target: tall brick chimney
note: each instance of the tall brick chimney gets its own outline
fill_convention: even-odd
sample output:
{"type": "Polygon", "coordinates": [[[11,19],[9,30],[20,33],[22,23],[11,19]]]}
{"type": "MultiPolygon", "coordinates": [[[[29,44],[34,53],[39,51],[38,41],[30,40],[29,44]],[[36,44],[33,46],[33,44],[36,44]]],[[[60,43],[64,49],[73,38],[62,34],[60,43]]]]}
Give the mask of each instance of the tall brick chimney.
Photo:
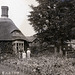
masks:
{"type": "Polygon", "coordinates": [[[8,6],[2,6],[1,9],[2,9],[2,13],[1,17],[8,17],[8,10],[9,10],[8,6]]]}

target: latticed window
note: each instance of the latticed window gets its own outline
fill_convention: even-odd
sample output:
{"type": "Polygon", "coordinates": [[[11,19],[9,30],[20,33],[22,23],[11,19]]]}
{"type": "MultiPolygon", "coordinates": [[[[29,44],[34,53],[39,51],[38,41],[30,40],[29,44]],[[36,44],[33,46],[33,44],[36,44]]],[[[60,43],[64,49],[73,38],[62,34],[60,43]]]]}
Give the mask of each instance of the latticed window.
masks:
{"type": "Polygon", "coordinates": [[[14,41],[13,44],[13,49],[15,52],[16,53],[25,51],[24,50],[24,41],[14,41]]]}

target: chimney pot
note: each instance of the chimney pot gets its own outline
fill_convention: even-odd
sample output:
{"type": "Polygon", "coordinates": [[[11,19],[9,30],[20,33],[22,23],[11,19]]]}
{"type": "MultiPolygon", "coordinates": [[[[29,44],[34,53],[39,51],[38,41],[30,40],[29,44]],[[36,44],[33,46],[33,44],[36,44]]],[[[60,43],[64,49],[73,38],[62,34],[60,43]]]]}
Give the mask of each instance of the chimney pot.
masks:
{"type": "Polygon", "coordinates": [[[8,6],[2,6],[1,9],[2,9],[2,13],[1,17],[8,17],[8,10],[9,10],[8,6]]]}

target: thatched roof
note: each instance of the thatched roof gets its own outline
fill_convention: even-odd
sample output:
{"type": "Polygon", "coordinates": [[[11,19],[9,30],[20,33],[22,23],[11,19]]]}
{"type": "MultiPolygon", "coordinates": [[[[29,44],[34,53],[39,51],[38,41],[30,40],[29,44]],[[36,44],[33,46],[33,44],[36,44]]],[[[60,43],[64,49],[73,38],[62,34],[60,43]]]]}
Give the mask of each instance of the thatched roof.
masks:
{"type": "Polygon", "coordinates": [[[15,25],[12,20],[6,17],[7,18],[0,18],[0,41],[3,41],[1,40],[5,41],[10,40],[14,40],[19,39],[28,41],[27,40],[26,38],[22,33],[15,25]],[[14,31],[17,30],[21,32],[21,36],[12,36],[12,32],[14,31]]]}
{"type": "Polygon", "coordinates": [[[31,42],[32,42],[37,39],[37,34],[35,34],[35,35],[27,37],[28,41],[31,42]]]}

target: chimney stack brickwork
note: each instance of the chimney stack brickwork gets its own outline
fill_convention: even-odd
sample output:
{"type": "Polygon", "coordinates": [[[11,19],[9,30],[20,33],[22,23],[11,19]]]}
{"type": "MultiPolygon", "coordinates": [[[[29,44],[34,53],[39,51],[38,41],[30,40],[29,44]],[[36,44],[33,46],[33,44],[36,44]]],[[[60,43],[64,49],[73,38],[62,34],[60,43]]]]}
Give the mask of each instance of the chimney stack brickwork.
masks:
{"type": "Polygon", "coordinates": [[[2,6],[1,9],[2,9],[2,13],[1,17],[8,17],[8,10],[9,10],[8,6],[2,6]]]}

